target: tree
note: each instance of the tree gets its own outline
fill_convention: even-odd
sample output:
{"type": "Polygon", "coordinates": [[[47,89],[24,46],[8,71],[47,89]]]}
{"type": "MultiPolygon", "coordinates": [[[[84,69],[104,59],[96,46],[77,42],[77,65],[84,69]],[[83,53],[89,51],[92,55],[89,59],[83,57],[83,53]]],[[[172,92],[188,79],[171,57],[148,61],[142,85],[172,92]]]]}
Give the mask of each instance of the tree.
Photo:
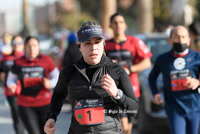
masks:
{"type": "Polygon", "coordinates": [[[105,34],[108,34],[108,36],[111,35],[112,37],[113,33],[109,26],[110,20],[109,20],[111,16],[112,15],[116,12],[117,8],[117,0],[101,0],[101,11],[100,20],[102,28],[105,30],[105,34]]]}
{"type": "Polygon", "coordinates": [[[23,29],[20,33],[22,37],[29,35],[28,25],[27,12],[27,5],[26,0],[23,0],[23,7],[22,5],[23,9],[22,7],[23,13],[23,29]]]}
{"type": "Polygon", "coordinates": [[[137,8],[137,16],[138,32],[151,32],[153,29],[153,15],[152,8],[153,10],[152,5],[152,0],[137,0],[137,4],[136,2],[137,8]]]}

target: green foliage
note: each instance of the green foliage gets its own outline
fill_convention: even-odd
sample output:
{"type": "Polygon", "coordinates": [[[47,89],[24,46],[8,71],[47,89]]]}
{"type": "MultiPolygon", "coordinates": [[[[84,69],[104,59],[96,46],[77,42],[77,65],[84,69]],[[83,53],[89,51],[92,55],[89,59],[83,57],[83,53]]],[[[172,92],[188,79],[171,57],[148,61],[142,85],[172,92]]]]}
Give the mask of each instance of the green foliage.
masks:
{"type": "Polygon", "coordinates": [[[66,28],[70,30],[74,31],[78,30],[79,26],[84,22],[91,20],[91,21],[95,20],[90,14],[83,12],[79,13],[81,14],[76,14],[65,12],[63,14],[62,12],[61,19],[61,23],[62,27],[66,28]]]}
{"type": "MultiPolygon", "coordinates": [[[[100,18],[100,14],[101,10],[100,6],[101,6],[100,0],[76,0],[77,3],[80,7],[80,11],[78,14],[66,12],[62,12],[60,18],[60,23],[61,27],[64,27],[70,30],[74,30],[76,31],[82,23],[89,20],[93,20],[98,21],[100,18]]],[[[171,2],[174,0],[152,0],[153,4],[153,13],[155,25],[156,24],[168,26],[166,25],[170,24],[170,10],[171,2]]],[[[137,10],[136,5],[137,0],[135,0],[131,6],[127,9],[120,9],[118,5],[117,10],[118,11],[124,14],[127,23],[129,28],[134,28],[136,24],[137,15],[136,14],[137,10]]],[[[195,11],[195,19],[196,19],[200,20],[200,0],[188,0],[188,3],[194,7],[195,11]]]]}
{"type": "Polygon", "coordinates": [[[153,10],[154,18],[156,18],[158,20],[162,21],[169,20],[170,18],[170,6],[171,0],[153,0],[153,10]]]}
{"type": "Polygon", "coordinates": [[[200,1],[198,0],[190,0],[189,3],[190,4],[194,7],[194,17],[196,20],[200,20],[200,15],[199,17],[200,13],[200,1]]]}
{"type": "MultiPolygon", "coordinates": [[[[154,17],[156,20],[163,21],[167,21],[165,20],[169,21],[170,19],[170,5],[173,0],[153,0],[153,9],[154,17]]],[[[200,0],[188,0],[188,4],[190,4],[194,9],[194,15],[195,19],[196,19],[200,20],[200,0]]]]}

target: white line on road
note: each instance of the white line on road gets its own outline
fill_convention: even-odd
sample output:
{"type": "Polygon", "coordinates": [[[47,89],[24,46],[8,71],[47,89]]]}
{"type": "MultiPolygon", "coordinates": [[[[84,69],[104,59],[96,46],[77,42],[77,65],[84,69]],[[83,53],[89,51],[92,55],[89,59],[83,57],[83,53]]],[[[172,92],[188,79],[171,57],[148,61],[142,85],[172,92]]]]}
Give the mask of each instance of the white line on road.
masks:
{"type": "Polygon", "coordinates": [[[12,122],[11,118],[0,117],[0,124],[12,124],[12,122]]]}

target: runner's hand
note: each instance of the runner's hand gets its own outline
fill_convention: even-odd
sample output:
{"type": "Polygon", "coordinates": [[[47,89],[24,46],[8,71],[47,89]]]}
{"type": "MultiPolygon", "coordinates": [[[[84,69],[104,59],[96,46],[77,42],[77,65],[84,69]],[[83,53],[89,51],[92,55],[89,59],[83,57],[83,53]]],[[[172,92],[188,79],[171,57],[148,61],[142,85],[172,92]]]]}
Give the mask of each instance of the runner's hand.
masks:
{"type": "Polygon", "coordinates": [[[153,103],[158,104],[156,105],[160,105],[163,101],[159,93],[157,94],[155,94],[153,99],[153,103]]]}
{"type": "Polygon", "coordinates": [[[17,85],[14,83],[10,85],[9,89],[12,94],[14,94],[16,91],[17,85]]]}
{"type": "Polygon", "coordinates": [[[50,81],[48,78],[44,78],[43,83],[43,84],[45,88],[50,89],[51,88],[50,81]]]}
{"type": "Polygon", "coordinates": [[[190,89],[194,90],[197,89],[197,88],[200,84],[199,80],[195,78],[187,77],[186,80],[187,78],[186,84],[187,82],[187,87],[190,89]]]}
{"type": "Polygon", "coordinates": [[[117,88],[115,83],[113,79],[107,74],[103,76],[101,82],[103,90],[104,88],[112,97],[116,97],[118,94],[119,89],[117,88]]]}
{"type": "Polygon", "coordinates": [[[46,134],[54,134],[55,130],[56,130],[55,123],[53,119],[48,119],[44,127],[44,130],[46,134]]]}

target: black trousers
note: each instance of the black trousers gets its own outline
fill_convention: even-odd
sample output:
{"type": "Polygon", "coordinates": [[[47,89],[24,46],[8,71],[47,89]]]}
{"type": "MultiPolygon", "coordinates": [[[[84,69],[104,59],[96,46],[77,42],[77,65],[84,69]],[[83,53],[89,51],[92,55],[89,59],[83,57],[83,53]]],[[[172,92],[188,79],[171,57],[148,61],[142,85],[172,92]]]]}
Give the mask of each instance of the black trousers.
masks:
{"type": "Polygon", "coordinates": [[[19,108],[20,116],[29,134],[45,134],[44,130],[44,126],[46,122],[47,112],[49,109],[49,105],[45,105],[47,106],[37,107],[27,107],[19,106],[19,108]]]}
{"type": "Polygon", "coordinates": [[[16,134],[24,134],[25,128],[24,130],[24,126],[20,118],[20,117],[17,104],[16,101],[17,103],[17,98],[16,96],[12,96],[11,98],[11,96],[7,96],[7,99],[9,103],[11,110],[12,120],[13,118],[13,123],[15,131],[16,134]]]}

